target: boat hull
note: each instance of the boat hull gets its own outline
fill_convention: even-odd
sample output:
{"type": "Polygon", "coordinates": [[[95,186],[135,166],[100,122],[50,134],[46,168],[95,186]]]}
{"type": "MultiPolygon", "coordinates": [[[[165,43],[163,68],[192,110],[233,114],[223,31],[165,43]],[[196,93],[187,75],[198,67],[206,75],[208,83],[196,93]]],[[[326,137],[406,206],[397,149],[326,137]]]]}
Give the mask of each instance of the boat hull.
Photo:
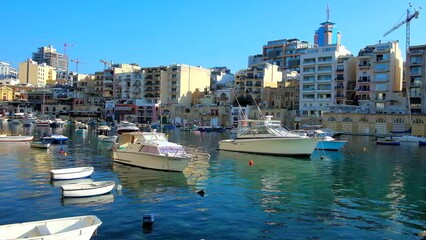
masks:
{"type": "Polygon", "coordinates": [[[125,164],[145,168],[166,171],[171,171],[182,172],[187,166],[190,160],[190,156],[179,157],[181,156],[165,156],[151,155],[144,153],[123,151],[119,150],[113,151],[113,157],[114,161],[125,164]]]}
{"type": "Polygon", "coordinates": [[[88,177],[94,172],[94,168],[92,167],[85,167],[81,168],[72,168],[60,169],[52,170],[50,171],[51,175],[52,180],[66,180],[82,178],[88,177]]]}
{"type": "Polygon", "coordinates": [[[0,136],[0,142],[28,142],[32,141],[34,137],[32,136],[0,136]]]}
{"type": "Polygon", "coordinates": [[[93,215],[86,216],[83,216],[64,218],[53,219],[40,221],[19,223],[0,226],[0,235],[2,239],[11,239],[40,240],[40,239],[47,240],[55,240],[59,239],[64,240],[89,240],[102,223],[100,219],[93,215]]]}
{"type": "Polygon", "coordinates": [[[51,143],[45,142],[30,142],[30,146],[34,148],[48,149],[50,147],[51,143]]]}
{"type": "Polygon", "coordinates": [[[112,191],[115,185],[115,181],[106,181],[104,182],[95,182],[88,184],[66,184],[61,186],[62,192],[63,197],[85,197],[102,195],[108,193],[112,191]]]}
{"type": "Polygon", "coordinates": [[[231,139],[219,141],[219,150],[233,151],[238,152],[261,154],[273,155],[292,156],[298,156],[302,157],[311,155],[315,149],[318,141],[314,138],[308,138],[285,138],[243,139],[231,139]]]}
{"type": "Polygon", "coordinates": [[[327,140],[320,140],[317,145],[316,148],[318,150],[336,151],[337,151],[346,145],[347,141],[335,140],[325,141],[327,140]]]}

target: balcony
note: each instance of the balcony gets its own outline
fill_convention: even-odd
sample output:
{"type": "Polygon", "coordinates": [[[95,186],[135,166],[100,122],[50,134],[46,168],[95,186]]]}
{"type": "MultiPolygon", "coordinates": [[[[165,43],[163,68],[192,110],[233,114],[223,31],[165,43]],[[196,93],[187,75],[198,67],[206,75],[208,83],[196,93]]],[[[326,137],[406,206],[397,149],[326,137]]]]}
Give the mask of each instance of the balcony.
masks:
{"type": "Polygon", "coordinates": [[[370,67],[371,64],[369,63],[360,63],[357,65],[361,68],[370,67]]]}
{"type": "Polygon", "coordinates": [[[370,77],[369,76],[367,77],[359,77],[358,82],[361,83],[369,83],[370,81],[370,77]]]}

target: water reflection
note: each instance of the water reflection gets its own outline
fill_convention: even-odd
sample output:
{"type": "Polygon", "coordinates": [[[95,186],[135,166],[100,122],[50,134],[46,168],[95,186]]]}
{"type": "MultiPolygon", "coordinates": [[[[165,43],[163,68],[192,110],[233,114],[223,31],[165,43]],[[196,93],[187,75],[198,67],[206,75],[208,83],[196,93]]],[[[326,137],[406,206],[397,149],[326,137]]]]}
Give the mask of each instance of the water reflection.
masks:
{"type": "Polygon", "coordinates": [[[108,194],[90,197],[70,198],[62,198],[62,203],[64,206],[71,205],[85,206],[89,207],[103,205],[108,204],[114,202],[114,195],[110,193],[108,194]]]}
{"type": "Polygon", "coordinates": [[[93,183],[93,179],[89,177],[89,178],[74,179],[70,180],[52,180],[51,183],[53,186],[54,187],[61,187],[62,185],[71,184],[78,184],[76,183],[83,184],[88,184],[93,183]]]}

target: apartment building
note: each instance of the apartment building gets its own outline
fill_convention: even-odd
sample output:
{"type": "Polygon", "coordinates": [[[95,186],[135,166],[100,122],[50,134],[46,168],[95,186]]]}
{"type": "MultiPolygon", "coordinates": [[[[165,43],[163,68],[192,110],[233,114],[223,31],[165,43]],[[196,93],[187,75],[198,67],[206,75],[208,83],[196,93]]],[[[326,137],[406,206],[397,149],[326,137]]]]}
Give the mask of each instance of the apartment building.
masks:
{"type": "Polygon", "coordinates": [[[323,112],[328,111],[330,106],[343,103],[344,101],[344,94],[346,90],[348,78],[344,78],[345,64],[341,63],[338,63],[337,59],[342,56],[350,56],[350,52],[342,45],[326,45],[328,46],[309,48],[301,57],[300,88],[300,105],[299,103],[301,116],[321,116],[323,112]],[[341,97],[337,100],[336,96],[341,97]],[[336,79],[339,74],[339,80],[336,79]]]}
{"type": "Polygon", "coordinates": [[[269,63],[278,65],[282,70],[287,70],[300,72],[300,56],[304,53],[306,49],[310,48],[313,46],[311,43],[297,39],[285,39],[270,41],[264,47],[263,45],[263,50],[262,54],[263,56],[263,60],[269,63]]]}
{"type": "Polygon", "coordinates": [[[246,70],[242,70],[237,73],[235,77],[234,91],[237,98],[240,104],[244,105],[250,105],[257,104],[260,106],[264,106],[268,104],[265,101],[265,87],[277,88],[278,82],[282,81],[282,73],[277,65],[272,64],[268,63],[261,63],[259,64],[253,65],[246,70]]]}
{"type": "Polygon", "coordinates": [[[110,100],[116,98],[114,94],[118,92],[113,90],[116,85],[114,83],[114,76],[115,74],[124,73],[129,72],[127,73],[132,73],[133,71],[140,70],[140,67],[136,64],[111,64],[109,68],[104,70],[103,83],[103,84],[102,88],[103,92],[102,96],[107,100],[110,100]]]}
{"type": "Polygon", "coordinates": [[[426,81],[426,72],[425,68],[426,56],[426,45],[419,45],[417,46],[410,46],[409,51],[408,73],[409,75],[408,91],[407,91],[409,99],[409,107],[411,114],[426,114],[425,91],[421,89],[425,89],[426,81]]]}
{"type": "Polygon", "coordinates": [[[45,63],[39,64],[36,62],[30,59],[29,59],[25,62],[20,63],[19,68],[19,77],[20,83],[29,84],[31,84],[35,86],[45,86],[48,82],[55,81],[56,79],[56,72],[54,68],[50,66],[49,66],[45,63]]]}
{"type": "Polygon", "coordinates": [[[68,56],[57,52],[57,50],[50,45],[38,48],[37,52],[33,52],[32,55],[32,59],[40,65],[44,63],[56,69],[57,68],[62,70],[67,71],[69,70],[68,65],[68,56]]]}
{"type": "Polygon", "coordinates": [[[357,58],[356,95],[355,100],[356,104],[372,113],[407,113],[406,101],[402,93],[402,72],[403,61],[397,40],[392,42],[382,43],[367,46],[360,50],[357,58]]]}

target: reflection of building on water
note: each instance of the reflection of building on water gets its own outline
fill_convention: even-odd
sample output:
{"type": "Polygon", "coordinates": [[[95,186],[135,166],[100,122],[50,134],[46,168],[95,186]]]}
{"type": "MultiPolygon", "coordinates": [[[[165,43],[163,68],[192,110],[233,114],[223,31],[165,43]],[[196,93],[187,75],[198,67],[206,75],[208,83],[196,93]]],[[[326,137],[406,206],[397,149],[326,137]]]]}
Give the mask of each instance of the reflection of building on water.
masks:
{"type": "Polygon", "coordinates": [[[74,205],[93,206],[102,205],[114,202],[114,195],[111,193],[97,196],[89,197],[69,198],[63,198],[62,201],[63,205],[74,205]]]}

